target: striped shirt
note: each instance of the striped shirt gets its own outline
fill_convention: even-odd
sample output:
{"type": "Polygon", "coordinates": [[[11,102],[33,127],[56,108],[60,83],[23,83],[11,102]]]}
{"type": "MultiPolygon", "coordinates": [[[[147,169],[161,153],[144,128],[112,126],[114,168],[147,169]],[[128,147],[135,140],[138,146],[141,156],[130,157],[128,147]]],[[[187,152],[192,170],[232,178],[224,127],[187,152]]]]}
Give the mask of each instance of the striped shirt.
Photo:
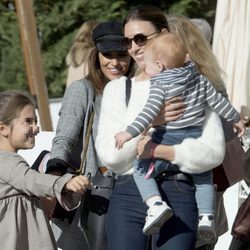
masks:
{"type": "Polygon", "coordinates": [[[240,120],[240,115],[230,103],[228,99],[221,95],[212,85],[207,78],[199,73],[193,62],[189,62],[182,67],[167,70],[162,72],[151,79],[150,93],[147,102],[142,111],[131,124],[127,127],[126,131],[134,137],[140,134],[149,126],[160,111],[166,101],[176,96],[181,96],[186,106],[186,110],[180,118],[157,127],[155,128],[159,130],[176,129],[184,128],[190,126],[201,126],[205,119],[205,107],[208,107],[227,120],[227,121],[235,123],[240,120]]]}

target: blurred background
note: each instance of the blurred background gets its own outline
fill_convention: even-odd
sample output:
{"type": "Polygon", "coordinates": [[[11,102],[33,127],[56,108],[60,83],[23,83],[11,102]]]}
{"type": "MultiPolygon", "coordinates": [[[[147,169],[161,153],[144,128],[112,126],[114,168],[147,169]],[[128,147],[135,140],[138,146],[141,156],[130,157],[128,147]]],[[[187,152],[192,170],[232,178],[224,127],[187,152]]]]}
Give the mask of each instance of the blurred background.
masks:
{"type": "MultiPolygon", "coordinates": [[[[97,20],[101,21],[110,20],[122,20],[128,11],[134,6],[147,3],[158,6],[167,14],[172,13],[182,14],[189,17],[206,19],[213,28],[216,8],[216,0],[166,0],[162,1],[154,0],[90,0],[35,0],[33,3],[34,12],[36,24],[41,50],[43,69],[48,92],[49,98],[53,98],[62,97],[66,86],[67,70],[65,59],[74,37],[77,31],[85,20],[97,20]]],[[[28,85],[25,70],[25,66],[20,36],[16,6],[21,0],[0,0],[0,91],[7,89],[23,89],[28,90],[28,85]]]]}

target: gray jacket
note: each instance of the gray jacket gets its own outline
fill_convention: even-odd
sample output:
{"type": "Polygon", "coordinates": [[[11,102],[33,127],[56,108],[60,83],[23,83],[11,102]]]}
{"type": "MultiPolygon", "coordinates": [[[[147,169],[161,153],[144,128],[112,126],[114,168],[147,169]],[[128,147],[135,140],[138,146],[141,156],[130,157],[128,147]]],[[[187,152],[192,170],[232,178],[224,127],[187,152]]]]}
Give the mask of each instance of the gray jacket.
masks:
{"type": "Polygon", "coordinates": [[[75,166],[80,167],[80,157],[82,150],[90,112],[94,109],[95,113],[93,127],[91,136],[88,147],[85,173],[90,172],[93,176],[97,170],[97,166],[100,165],[95,149],[94,144],[97,132],[97,127],[99,118],[99,114],[101,102],[101,96],[96,96],[94,99],[94,91],[90,81],[83,79],[74,82],[67,88],[63,99],[61,108],[59,112],[59,119],[56,130],[56,136],[54,137],[51,152],[51,159],[58,158],[71,163],[75,166]]]}

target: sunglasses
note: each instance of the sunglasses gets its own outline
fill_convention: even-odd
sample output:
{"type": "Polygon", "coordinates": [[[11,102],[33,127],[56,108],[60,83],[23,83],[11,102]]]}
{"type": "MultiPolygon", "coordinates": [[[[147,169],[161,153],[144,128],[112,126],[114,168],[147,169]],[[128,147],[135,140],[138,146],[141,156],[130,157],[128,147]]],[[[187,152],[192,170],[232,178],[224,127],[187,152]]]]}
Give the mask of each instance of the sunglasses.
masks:
{"type": "Polygon", "coordinates": [[[139,46],[143,46],[147,43],[148,37],[159,32],[160,31],[155,31],[157,32],[154,32],[148,35],[141,34],[137,34],[132,38],[124,38],[124,45],[126,48],[127,49],[131,49],[132,45],[132,41],[133,41],[139,46]]]}

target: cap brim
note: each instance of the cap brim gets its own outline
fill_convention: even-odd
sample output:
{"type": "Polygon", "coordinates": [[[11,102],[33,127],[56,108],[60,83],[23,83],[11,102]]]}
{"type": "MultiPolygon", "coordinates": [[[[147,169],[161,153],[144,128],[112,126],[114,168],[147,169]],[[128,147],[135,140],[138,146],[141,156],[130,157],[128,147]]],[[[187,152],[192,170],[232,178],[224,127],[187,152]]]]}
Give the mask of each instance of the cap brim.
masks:
{"type": "Polygon", "coordinates": [[[98,39],[96,42],[96,47],[98,51],[102,53],[115,52],[126,52],[127,50],[124,45],[123,39],[119,38],[120,39],[114,38],[112,38],[107,39],[98,39]]]}

